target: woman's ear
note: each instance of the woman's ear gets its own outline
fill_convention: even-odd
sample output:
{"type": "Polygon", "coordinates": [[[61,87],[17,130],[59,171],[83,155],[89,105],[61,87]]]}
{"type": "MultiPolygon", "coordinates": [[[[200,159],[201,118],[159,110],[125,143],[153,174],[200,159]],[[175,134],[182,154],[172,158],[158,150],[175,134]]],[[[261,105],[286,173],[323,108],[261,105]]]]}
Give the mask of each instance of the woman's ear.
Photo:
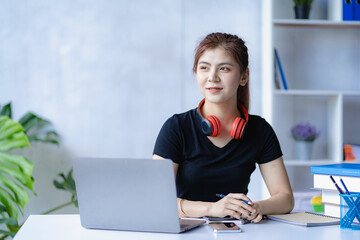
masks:
{"type": "Polygon", "coordinates": [[[240,81],[240,85],[243,86],[244,86],[248,83],[249,79],[249,68],[245,69],[247,70],[242,74],[240,81]]]}

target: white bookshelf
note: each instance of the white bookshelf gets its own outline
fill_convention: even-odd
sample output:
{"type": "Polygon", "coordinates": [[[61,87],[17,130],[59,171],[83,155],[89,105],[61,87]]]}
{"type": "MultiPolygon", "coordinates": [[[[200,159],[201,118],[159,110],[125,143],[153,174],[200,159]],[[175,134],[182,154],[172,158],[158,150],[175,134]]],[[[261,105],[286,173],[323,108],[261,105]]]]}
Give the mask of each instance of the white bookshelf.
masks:
{"type": "Polygon", "coordinates": [[[337,28],[360,28],[360,22],[356,21],[332,21],[324,19],[317,19],[313,20],[309,19],[310,20],[290,19],[274,19],[272,24],[276,27],[284,26],[293,27],[307,27],[311,28],[316,27],[324,28],[322,27],[337,28]]]}
{"type": "MultiPolygon", "coordinates": [[[[343,143],[360,143],[360,128],[357,127],[360,121],[360,22],[352,21],[330,21],[326,19],[327,0],[314,1],[310,14],[310,20],[298,20],[293,18],[293,1],[277,0],[268,1],[263,0],[262,39],[263,66],[262,70],[263,92],[263,115],[274,129],[279,139],[284,154],[283,158],[288,171],[291,183],[295,191],[310,188],[311,184],[300,177],[308,174],[310,166],[343,162],[343,143]],[[313,158],[307,161],[302,161],[295,159],[295,142],[291,136],[290,129],[299,122],[308,122],[320,129],[320,136],[314,143],[313,158]],[[274,47],[278,51],[289,90],[275,89],[274,64],[274,47]],[[298,173],[304,171],[303,175],[298,173]]],[[[263,190],[264,196],[268,195],[266,190],[263,190]]],[[[277,77],[281,82],[281,76],[277,77]]]]}

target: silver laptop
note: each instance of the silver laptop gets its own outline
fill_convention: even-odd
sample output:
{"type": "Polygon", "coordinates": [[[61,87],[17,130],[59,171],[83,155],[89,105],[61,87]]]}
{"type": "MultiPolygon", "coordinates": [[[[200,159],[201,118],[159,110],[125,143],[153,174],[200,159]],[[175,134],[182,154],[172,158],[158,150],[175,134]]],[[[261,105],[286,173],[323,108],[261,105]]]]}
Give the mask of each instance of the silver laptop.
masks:
{"type": "Polygon", "coordinates": [[[73,163],[74,167],[74,176],[76,185],[81,223],[83,227],[87,228],[121,230],[178,233],[183,232],[196,227],[204,223],[204,220],[185,220],[179,219],[176,198],[176,189],[173,165],[170,160],[134,159],[94,158],[75,158],[73,163]]]}

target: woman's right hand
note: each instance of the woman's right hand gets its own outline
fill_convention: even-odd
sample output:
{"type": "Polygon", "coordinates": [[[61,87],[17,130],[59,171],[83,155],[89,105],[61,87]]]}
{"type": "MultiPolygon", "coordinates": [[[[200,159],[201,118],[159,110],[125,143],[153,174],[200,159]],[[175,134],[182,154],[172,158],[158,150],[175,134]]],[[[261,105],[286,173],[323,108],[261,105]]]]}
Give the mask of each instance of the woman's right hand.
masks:
{"type": "Polygon", "coordinates": [[[228,216],[233,217],[239,219],[245,219],[249,218],[252,214],[256,213],[256,208],[255,210],[252,206],[253,204],[250,198],[248,198],[245,194],[237,193],[231,193],[226,196],[218,201],[211,204],[209,211],[209,216],[216,217],[224,217],[228,216]],[[248,201],[248,204],[243,201],[242,200],[248,201]]]}

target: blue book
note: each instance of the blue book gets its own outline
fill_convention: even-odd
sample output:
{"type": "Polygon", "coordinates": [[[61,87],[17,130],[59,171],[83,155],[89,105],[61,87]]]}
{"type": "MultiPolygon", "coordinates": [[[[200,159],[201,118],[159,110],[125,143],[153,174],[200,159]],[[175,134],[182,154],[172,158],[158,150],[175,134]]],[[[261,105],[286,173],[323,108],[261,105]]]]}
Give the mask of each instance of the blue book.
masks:
{"type": "Polygon", "coordinates": [[[341,163],[339,164],[324,165],[316,166],[312,166],[310,169],[311,173],[314,174],[336,175],[343,176],[356,177],[360,177],[360,164],[350,163],[341,163]]]}
{"type": "Polygon", "coordinates": [[[343,20],[346,21],[350,21],[354,20],[354,9],[355,3],[354,5],[355,0],[342,0],[343,2],[343,20]]]}
{"type": "Polygon", "coordinates": [[[278,65],[282,80],[283,86],[285,90],[288,90],[288,88],[285,77],[282,67],[278,53],[276,49],[274,49],[276,58],[278,65]]]}
{"type": "Polygon", "coordinates": [[[359,21],[360,21],[360,2],[359,0],[355,0],[357,1],[354,1],[354,6],[353,4],[354,10],[353,15],[354,13],[353,19],[359,21]]]}

